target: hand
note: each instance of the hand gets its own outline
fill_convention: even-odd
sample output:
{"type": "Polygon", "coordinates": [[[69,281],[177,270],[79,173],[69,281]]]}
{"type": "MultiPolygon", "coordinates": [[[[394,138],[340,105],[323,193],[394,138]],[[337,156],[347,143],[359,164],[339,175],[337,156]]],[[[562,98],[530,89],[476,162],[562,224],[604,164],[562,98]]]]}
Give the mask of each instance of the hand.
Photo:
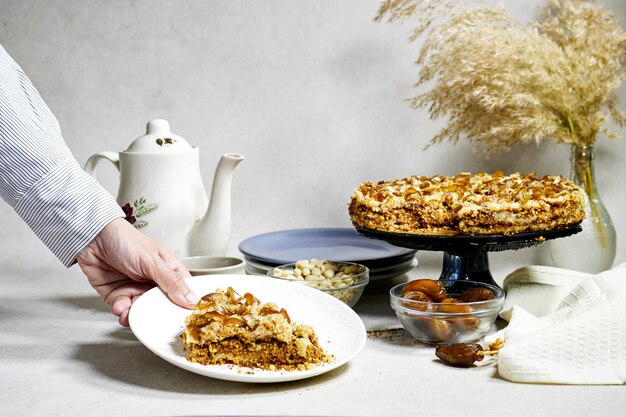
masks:
{"type": "Polygon", "coordinates": [[[108,224],[90,245],[86,247],[78,257],[77,262],[93,287],[107,304],[111,305],[111,312],[119,317],[120,325],[128,326],[128,316],[131,305],[137,297],[156,285],[177,305],[187,308],[192,308],[199,298],[188,287],[183,279],[191,275],[174,255],[162,247],[155,241],[138,231],[127,221],[120,218],[108,224]]]}

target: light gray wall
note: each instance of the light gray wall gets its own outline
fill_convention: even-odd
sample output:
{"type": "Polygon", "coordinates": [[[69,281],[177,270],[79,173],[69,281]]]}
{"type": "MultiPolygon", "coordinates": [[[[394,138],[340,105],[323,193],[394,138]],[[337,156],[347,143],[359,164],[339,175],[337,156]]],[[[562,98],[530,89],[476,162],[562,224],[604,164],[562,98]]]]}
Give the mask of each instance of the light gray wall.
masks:
{"type": "MultiPolygon", "coordinates": [[[[379,4],[377,0],[176,1],[172,0],[0,0],[0,41],[31,78],[59,120],[67,142],[81,164],[96,150],[123,150],[132,139],[143,134],[147,119],[161,117],[170,120],[174,132],[200,147],[205,184],[209,185],[219,154],[239,151],[247,157],[236,171],[233,186],[233,231],[230,251],[236,253],[238,242],[249,236],[273,230],[325,226],[350,226],[346,204],[354,188],[362,181],[397,178],[415,174],[454,174],[460,171],[519,171],[569,175],[568,147],[551,143],[523,146],[486,160],[467,144],[445,144],[423,149],[442,123],[430,121],[426,113],[411,111],[402,99],[410,97],[417,70],[413,63],[418,47],[406,41],[410,27],[372,22],[379,4]]],[[[597,177],[601,193],[618,232],[618,262],[626,261],[623,238],[626,234],[624,195],[626,141],[601,138],[597,146],[597,177]]],[[[0,207],[0,262],[27,268],[42,264],[63,268],[4,203],[0,207]]],[[[504,0],[504,4],[523,21],[533,15],[540,1],[504,0]]],[[[112,167],[101,168],[97,177],[115,195],[117,174],[112,167]]],[[[626,9],[624,0],[601,0],[626,23],[626,9]]],[[[530,259],[532,251],[524,250],[518,255],[530,259]]],[[[621,89],[622,104],[625,100],[625,87],[621,89]]]]}

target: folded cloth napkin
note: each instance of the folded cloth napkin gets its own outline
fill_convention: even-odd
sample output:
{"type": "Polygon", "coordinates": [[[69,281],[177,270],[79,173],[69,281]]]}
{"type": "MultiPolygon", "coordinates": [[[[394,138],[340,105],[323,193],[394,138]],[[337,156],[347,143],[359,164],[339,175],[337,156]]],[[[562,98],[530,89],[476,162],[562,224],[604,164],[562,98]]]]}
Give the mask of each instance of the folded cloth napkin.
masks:
{"type": "Polygon", "coordinates": [[[626,384],[626,262],[610,270],[594,275],[548,267],[527,267],[516,270],[505,279],[503,286],[508,296],[501,316],[509,322],[508,326],[485,340],[487,344],[499,337],[506,342],[497,355],[498,373],[504,378],[513,382],[568,384],[626,384]]]}
{"type": "Polygon", "coordinates": [[[536,316],[541,317],[549,314],[556,310],[560,303],[574,287],[584,280],[594,275],[560,268],[544,266],[526,266],[518,269],[506,277],[503,283],[503,288],[507,294],[500,317],[510,322],[512,307],[521,306],[527,311],[536,316]]]}

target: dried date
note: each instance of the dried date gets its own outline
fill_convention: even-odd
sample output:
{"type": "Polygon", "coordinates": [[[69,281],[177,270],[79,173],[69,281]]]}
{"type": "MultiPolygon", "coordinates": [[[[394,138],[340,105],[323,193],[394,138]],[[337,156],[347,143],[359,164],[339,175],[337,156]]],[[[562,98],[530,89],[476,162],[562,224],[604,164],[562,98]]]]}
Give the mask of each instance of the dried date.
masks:
{"type": "Polygon", "coordinates": [[[444,285],[440,281],[429,279],[420,279],[411,281],[404,286],[403,290],[403,294],[415,291],[420,291],[428,297],[434,302],[439,302],[447,297],[447,293],[444,285]]]}
{"type": "Polygon", "coordinates": [[[446,298],[439,304],[437,304],[437,311],[454,315],[463,315],[460,317],[450,317],[445,319],[455,325],[459,330],[474,329],[480,325],[480,321],[477,316],[471,314],[473,311],[471,307],[454,298],[446,298]]]}
{"type": "Polygon", "coordinates": [[[450,365],[460,367],[467,367],[471,366],[476,362],[481,361],[486,355],[494,355],[498,353],[500,349],[504,346],[504,342],[498,338],[497,340],[489,345],[489,350],[484,350],[480,344],[474,343],[466,343],[446,345],[440,345],[435,348],[435,353],[438,358],[450,365]]]}
{"type": "Polygon", "coordinates": [[[494,295],[492,291],[487,288],[479,287],[470,288],[465,290],[458,295],[460,299],[465,302],[471,302],[484,301],[494,299],[494,295]]]}
{"type": "Polygon", "coordinates": [[[449,340],[456,336],[458,332],[455,328],[449,321],[441,319],[430,319],[427,324],[427,331],[431,337],[429,339],[434,342],[443,341],[449,340]]]}
{"type": "Polygon", "coordinates": [[[449,365],[461,367],[467,367],[473,365],[476,361],[480,361],[483,357],[477,354],[482,351],[482,346],[475,343],[462,343],[464,344],[441,345],[436,347],[435,352],[436,356],[449,365]]]}

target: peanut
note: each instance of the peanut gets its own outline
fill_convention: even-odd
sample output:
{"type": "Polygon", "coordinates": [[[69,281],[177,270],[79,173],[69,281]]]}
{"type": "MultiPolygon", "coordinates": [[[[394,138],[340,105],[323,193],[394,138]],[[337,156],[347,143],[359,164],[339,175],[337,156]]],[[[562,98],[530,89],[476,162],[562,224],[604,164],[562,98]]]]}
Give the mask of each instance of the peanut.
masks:
{"type": "Polygon", "coordinates": [[[366,271],[366,267],[357,264],[337,263],[327,260],[321,260],[313,258],[308,260],[300,260],[295,263],[293,268],[285,268],[277,267],[271,270],[271,276],[296,281],[300,281],[304,284],[318,289],[327,291],[329,294],[348,304],[353,298],[358,293],[356,289],[344,289],[362,282],[361,278],[366,271]]]}

